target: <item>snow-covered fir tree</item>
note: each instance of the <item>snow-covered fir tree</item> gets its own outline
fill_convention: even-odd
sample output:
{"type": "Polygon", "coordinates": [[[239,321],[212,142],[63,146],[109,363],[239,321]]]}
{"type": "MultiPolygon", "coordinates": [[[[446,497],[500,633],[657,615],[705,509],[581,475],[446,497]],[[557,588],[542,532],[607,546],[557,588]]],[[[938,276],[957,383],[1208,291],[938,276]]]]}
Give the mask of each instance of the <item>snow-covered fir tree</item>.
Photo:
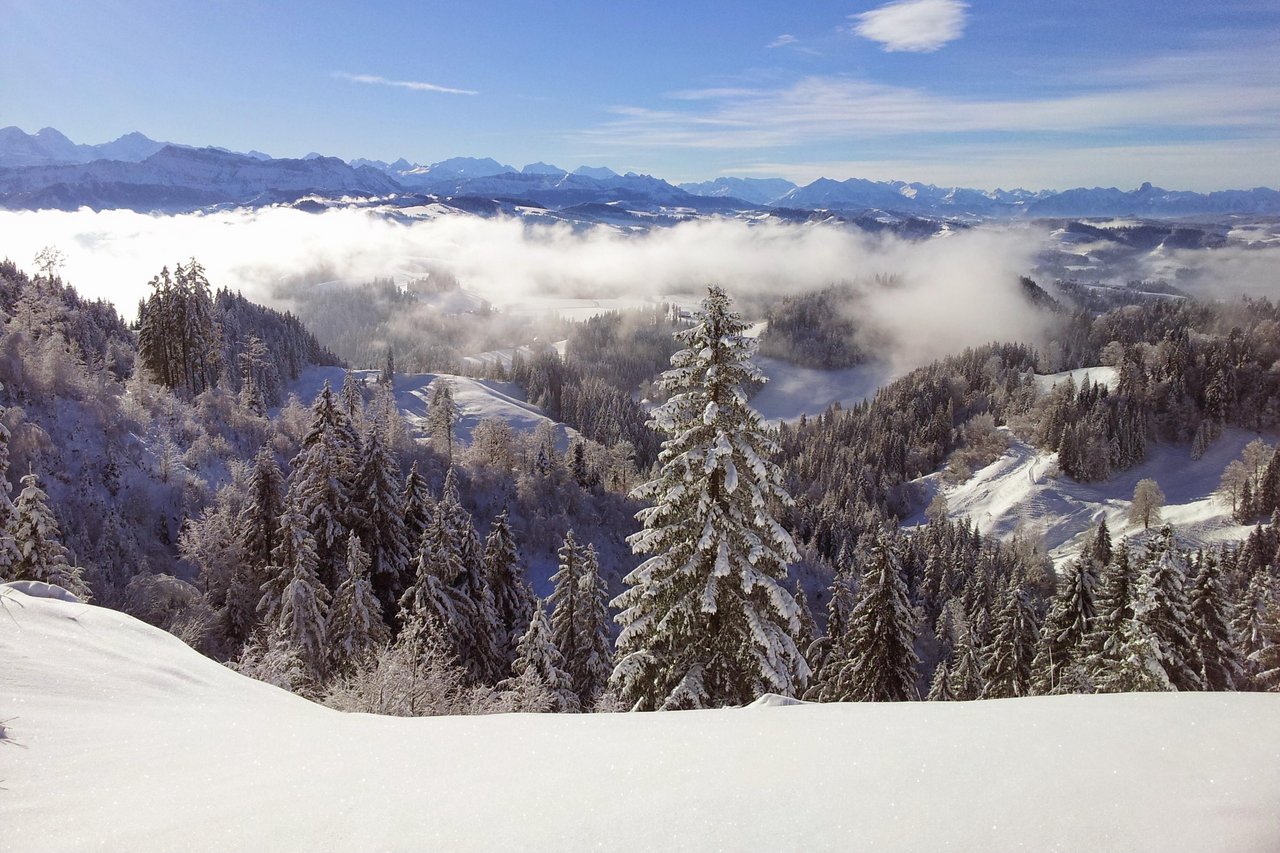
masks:
{"type": "Polygon", "coordinates": [[[985,665],[983,651],[979,646],[974,627],[970,624],[966,624],[955,652],[955,658],[952,666],[950,679],[956,700],[963,701],[977,700],[983,696],[985,685],[983,673],[985,665]]]}
{"type": "Polygon", "coordinates": [[[501,633],[505,640],[502,645],[508,665],[514,660],[518,640],[527,628],[533,613],[534,595],[518,558],[507,512],[504,511],[493,523],[485,543],[484,564],[485,575],[492,593],[501,633]]]}
{"type": "Polygon", "coordinates": [[[1246,678],[1256,683],[1258,672],[1258,656],[1267,643],[1266,629],[1268,609],[1277,596],[1277,586],[1267,565],[1261,565],[1253,571],[1238,603],[1233,621],[1233,633],[1245,663],[1246,678]]]}
{"type": "Polygon", "coordinates": [[[1089,668],[1099,676],[1100,683],[1106,682],[1105,672],[1121,659],[1121,647],[1125,641],[1126,632],[1131,632],[1130,622],[1134,619],[1134,600],[1138,593],[1139,571],[1136,561],[1132,559],[1128,546],[1122,542],[1114,549],[1112,558],[1102,572],[1095,604],[1096,611],[1092,634],[1088,640],[1089,668]]]}
{"type": "Polygon", "coordinates": [[[1034,604],[1019,574],[1014,576],[1005,593],[1003,604],[994,621],[994,638],[985,663],[983,698],[1002,698],[1026,696],[1032,693],[1033,663],[1040,634],[1039,619],[1034,604]]]}
{"type": "Polygon", "coordinates": [[[369,558],[374,588],[386,614],[390,613],[408,582],[411,547],[406,528],[402,494],[401,470],[395,456],[387,450],[375,429],[363,441],[363,453],[356,480],[357,524],[364,548],[369,558]]]}
{"type": "Polygon", "coordinates": [[[1239,689],[1244,680],[1244,664],[1234,637],[1230,620],[1231,613],[1222,588],[1220,566],[1212,554],[1201,557],[1201,565],[1192,583],[1189,605],[1193,636],[1201,662],[1201,672],[1205,689],[1219,691],[1239,689]]]}
{"type": "Polygon", "coordinates": [[[744,704],[769,691],[794,696],[808,681],[809,668],[793,639],[798,631],[798,607],[781,582],[798,555],[790,536],[772,515],[771,506],[792,503],[770,458],[778,448],[748,404],[744,385],[764,379],[751,360],[756,343],[742,333],[748,328],[719,287],[711,287],[692,326],[676,333],[684,349],[671,357],[672,367],[657,382],[670,399],[653,412],[652,423],[665,434],[658,476],[635,490],[634,497],[654,503],[636,515],[645,529],[628,539],[636,553],[652,555],[625,579],[629,587],[615,602],[621,627],[613,683],[624,703],[635,710],[709,707],[744,704]]]}
{"type": "Polygon", "coordinates": [[[552,640],[550,623],[541,602],[536,602],[530,624],[518,643],[517,656],[512,667],[512,678],[499,684],[499,689],[516,689],[522,680],[532,681],[550,693],[552,700],[550,710],[557,712],[579,711],[579,702],[570,677],[564,668],[563,658],[552,640]]]}
{"type": "Polygon", "coordinates": [[[591,709],[606,690],[613,667],[613,658],[608,607],[609,596],[606,582],[601,575],[598,556],[594,545],[589,544],[582,555],[582,568],[578,582],[576,659],[568,669],[582,708],[591,709]]]}
{"type": "Polygon", "coordinates": [[[83,599],[89,599],[89,589],[83,577],[82,569],[69,563],[67,549],[62,545],[59,525],[50,508],[47,495],[41,487],[38,475],[33,472],[21,477],[22,490],[14,507],[13,536],[18,554],[18,560],[13,570],[15,579],[40,581],[58,586],[83,599]]]}
{"type": "Polygon", "coordinates": [[[390,638],[390,633],[382,616],[380,603],[375,595],[370,576],[370,560],[361,545],[359,537],[353,532],[348,537],[347,556],[342,579],[334,596],[330,612],[328,642],[331,662],[336,670],[347,667],[383,647],[390,638]]]}
{"type": "Polygon", "coordinates": [[[916,687],[916,669],[919,659],[914,650],[920,617],[911,603],[900,562],[883,533],[872,547],[867,568],[862,577],[857,604],[851,614],[844,635],[837,639],[815,694],[812,690],[808,697],[824,701],[905,701],[918,698],[916,687]]]}
{"type": "Polygon", "coordinates": [[[258,620],[257,607],[262,595],[262,584],[268,580],[267,569],[272,563],[272,555],[277,545],[281,519],[284,509],[285,482],[271,449],[265,446],[259,450],[249,477],[246,501],[237,518],[242,562],[234,569],[224,605],[224,616],[229,637],[236,646],[249,638],[258,620]]]}
{"type": "Polygon", "coordinates": [[[327,623],[330,595],[318,576],[318,560],[313,539],[300,513],[295,508],[289,508],[282,519],[281,540],[274,555],[276,578],[264,585],[264,597],[259,609],[266,615],[271,632],[270,643],[287,645],[306,663],[311,674],[316,677],[323,676],[328,662],[327,623]]]}
{"type": "Polygon", "coordinates": [[[351,528],[353,483],[355,469],[354,446],[346,420],[327,382],[313,405],[310,428],[291,464],[287,500],[301,512],[315,541],[321,576],[327,586],[335,586],[339,569],[344,558],[346,537],[351,528]]]}
{"type": "Polygon", "coordinates": [[[926,697],[927,701],[956,701],[956,695],[952,685],[948,661],[942,660],[938,664],[934,672],[929,691],[926,697]]]}
{"type": "Polygon", "coordinates": [[[583,575],[586,551],[577,543],[572,530],[569,530],[557,552],[558,558],[558,569],[551,579],[553,589],[548,601],[552,609],[550,618],[551,638],[563,658],[565,670],[569,673],[572,681],[577,681],[585,651],[580,645],[582,616],[581,588],[580,581],[583,575]]]}
{"type": "Polygon", "coordinates": [[[1033,664],[1035,688],[1037,693],[1075,692],[1079,686],[1080,672],[1087,654],[1086,639],[1090,636],[1096,612],[1095,596],[1096,578],[1092,559],[1084,557],[1075,560],[1067,567],[1060,579],[1057,593],[1043,624],[1040,644],[1033,664]]]}
{"type": "Polygon", "coordinates": [[[4,409],[0,406],[0,582],[16,579],[17,566],[22,558],[15,537],[17,513],[9,493],[8,473],[10,458],[9,454],[10,430],[3,424],[4,409]]]}
{"type": "Polygon", "coordinates": [[[431,393],[427,413],[427,431],[433,447],[449,461],[453,461],[454,441],[454,429],[459,417],[457,406],[454,400],[452,382],[440,376],[431,383],[431,393]]]}
{"type": "MultiPolygon", "coordinates": [[[[404,515],[404,522],[406,539],[410,546],[411,554],[416,554],[423,534],[432,517],[434,510],[434,500],[431,495],[425,479],[420,472],[415,460],[405,481],[401,502],[404,515]]],[[[526,619],[522,624],[528,624],[526,619]]]]}
{"type": "Polygon", "coordinates": [[[1143,566],[1145,585],[1142,612],[1138,613],[1135,606],[1135,618],[1146,624],[1159,646],[1159,658],[1172,686],[1180,691],[1205,689],[1201,672],[1203,667],[1194,635],[1194,628],[1185,586],[1188,578],[1187,558],[1174,541],[1172,528],[1166,525],[1153,542],[1143,566]]]}

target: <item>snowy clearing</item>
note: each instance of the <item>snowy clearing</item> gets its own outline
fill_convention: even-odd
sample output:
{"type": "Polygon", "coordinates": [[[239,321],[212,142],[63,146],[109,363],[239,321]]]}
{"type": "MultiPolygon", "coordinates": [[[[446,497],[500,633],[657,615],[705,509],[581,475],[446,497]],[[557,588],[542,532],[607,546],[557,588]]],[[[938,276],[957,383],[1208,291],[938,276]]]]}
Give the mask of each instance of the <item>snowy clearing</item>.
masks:
{"type": "MultiPolygon", "coordinates": [[[[1258,434],[1232,427],[1210,446],[1200,460],[1190,459],[1190,445],[1150,443],[1145,461],[1100,483],[1080,483],[1057,473],[1057,454],[1039,450],[1015,438],[1005,429],[1011,443],[1005,454],[959,485],[946,486],[938,473],[917,480],[924,506],[940,488],[946,497],[950,517],[968,517],[982,533],[1006,538],[1023,525],[1041,530],[1054,563],[1060,565],[1077,554],[1086,534],[1105,516],[1112,537],[1136,537],[1143,533],[1141,526],[1128,523],[1128,512],[1137,481],[1147,478],[1155,480],[1167,498],[1161,517],[1174,525],[1182,543],[1193,546],[1246,538],[1251,527],[1239,525],[1231,518],[1229,507],[1213,496],[1225,468],[1258,434]]],[[[924,523],[922,510],[905,523],[924,523]]]]}
{"type": "MultiPolygon", "coordinates": [[[[416,439],[425,440],[427,435],[425,421],[432,382],[441,377],[452,383],[454,401],[461,414],[454,434],[464,443],[469,444],[476,425],[487,418],[505,421],[517,432],[532,434],[542,423],[555,424],[558,450],[565,451],[576,432],[548,418],[541,410],[525,401],[521,389],[512,383],[445,374],[406,374],[396,373],[393,391],[399,408],[404,414],[416,439]]],[[[308,406],[320,392],[327,380],[336,393],[343,385],[345,370],[337,367],[309,367],[302,371],[299,379],[289,387],[308,406]]],[[[373,387],[379,372],[375,370],[358,370],[353,373],[373,387]]]]}
{"type": "Polygon", "coordinates": [[[18,851],[214,851],[859,849],[863,850],[1272,851],[1280,847],[1280,697],[1266,694],[1165,694],[1052,697],[984,702],[793,706],[767,699],[747,709],[679,713],[402,719],[336,712],[233,673],[162,632],[114,611],[0,589],[5,614],[0,619],[0,715],[5,721],[0,809],[6,849],[18,851]]]}
{"type": "Polygon", "coordinates": [[[1086,376],[1093,383],[1101,383],[1110,390],[1114,390],[1117,384],[1118,376],[1116,368],[1105,366],[1095,366],[1082,368],[1051,374],[1036,374],[1035,379],[1038,389],[1043,393],[1048,393],[1057,385],[1065,381],[1069,377],[1078,390],[1086,376]]]}

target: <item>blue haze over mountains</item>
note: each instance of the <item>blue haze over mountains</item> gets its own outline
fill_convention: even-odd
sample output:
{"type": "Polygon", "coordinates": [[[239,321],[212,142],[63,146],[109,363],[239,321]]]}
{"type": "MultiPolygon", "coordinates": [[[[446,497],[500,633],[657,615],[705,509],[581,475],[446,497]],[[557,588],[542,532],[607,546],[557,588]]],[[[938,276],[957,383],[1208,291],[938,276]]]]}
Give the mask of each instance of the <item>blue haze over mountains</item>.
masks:
{"type": "Polygon", "coordinates": [[[18,210],[127,208],[140,211],[181,212],[222,205],[251,206],[358,197],[402,196],[402,201],[447,200],[464,209],[481,213],[529,207],[616,219],[623,213],[676,215],[680,213],[727,214],[766,210],[798,218],[815,211],[965,218],[1141,216],[1150,218],[1238,214],[1280,215],[1280,192],[1265,187],[1200,193],[1163,189],[1147,183],[1132,191],[1109,188],[1079,188],[1062,191],[1013,189],[991,191],[896,181],[818,179],[803,187],[779,178],[720,177],[712,181],[674,185],[654,176],[616,172],[604,166],[580,166],[570,171],[544,162],[518,168],[487,158],[458,157],[427,165],[359,159],[348,162],[315,154],[299,159],[275,159],[256,151],[241,153],[160,142],[134,132],[102,145],[77,144],[50,127],[31,135],[10,126],[0,130],[0,207],[18,210]]]}

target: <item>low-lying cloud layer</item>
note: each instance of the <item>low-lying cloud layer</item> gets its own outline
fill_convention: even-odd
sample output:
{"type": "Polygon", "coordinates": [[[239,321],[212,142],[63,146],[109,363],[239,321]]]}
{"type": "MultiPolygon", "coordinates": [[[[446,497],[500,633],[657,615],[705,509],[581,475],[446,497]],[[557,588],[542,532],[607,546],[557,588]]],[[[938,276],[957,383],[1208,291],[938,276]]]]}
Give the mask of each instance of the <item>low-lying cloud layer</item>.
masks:
{"type": "Polygon", "coordinates": [[[876,276],[895,276],[895,288],[869,287],[864,316],[895,343],[885,359],[909,367],[967,346],[993,340],[1034,339],[1040,320],[1018,293],[1017,277],[1028,272],[1044,235],[1024,228],[976,229],[922,241],[872,236],[840,226],[753,224],[727,220],[695,221],[638,235],[602,228],[576,231],[566,226],[532,226],[517,220],[453,216],[407,224],[359,210],[337,210],[315,215],[285,208],[198,215],[151,216],[127,212],[0,212],[0,251],[30,269],[34,254],[47,244],[59,247],[67,257],[62,276],[88,296],[110,299],[129,317],[159,268],[196,256],[206,268],[211,282],[268,303],[282,280],[367,280],[395,276],[401,281],[432,269],[446,271],[499,307],[541,296],[642,298],[698,290],[708,283],[720,283],[746,304],[843,282],[872,282],[876,276]]]}

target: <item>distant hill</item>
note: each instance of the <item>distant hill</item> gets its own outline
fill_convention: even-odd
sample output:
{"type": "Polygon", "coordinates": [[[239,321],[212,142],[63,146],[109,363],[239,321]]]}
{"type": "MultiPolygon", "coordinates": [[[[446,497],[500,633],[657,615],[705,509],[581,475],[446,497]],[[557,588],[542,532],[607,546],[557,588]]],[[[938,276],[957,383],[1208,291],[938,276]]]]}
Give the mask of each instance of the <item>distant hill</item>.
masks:
{"type": "Polygon", "coordinates": [[[569,170],[538,161],[518,169],[491,158],[456,157],[422,166],[403,157],[392,162],[359,158],[347,162],[313,153],[301,159],[275,159],[256,151],[245,154],[159,142],[134,132],[100,145],[76,144],[52,127],[30,135],[16,127],[0,128],[0,207],[14,209],[128,208],[141,211],[178,212],[225,204],[254,206],[298,202],[311,195],[323,200],[390,196],[428,196],[483,215],[527,206],[567,212],[574,221],[627,222],[633,213],[671,215],[725,214],[768,211],[787,220],[805,220],[813,211],[835,214],[844,220],[916,217],[962,221],[998,218],[1176,217],[1231,214],[1280,215],[1280,192],[1265,187],[1201,193],[1163,189],[1146,183],[1131,191],[1114,188],[1079,188],[1062,191],[987,190],[895,181],[818,179],[801,187],[781,178],[724,177],[677,186],[654,176],[584,165],[569,170]]]}

